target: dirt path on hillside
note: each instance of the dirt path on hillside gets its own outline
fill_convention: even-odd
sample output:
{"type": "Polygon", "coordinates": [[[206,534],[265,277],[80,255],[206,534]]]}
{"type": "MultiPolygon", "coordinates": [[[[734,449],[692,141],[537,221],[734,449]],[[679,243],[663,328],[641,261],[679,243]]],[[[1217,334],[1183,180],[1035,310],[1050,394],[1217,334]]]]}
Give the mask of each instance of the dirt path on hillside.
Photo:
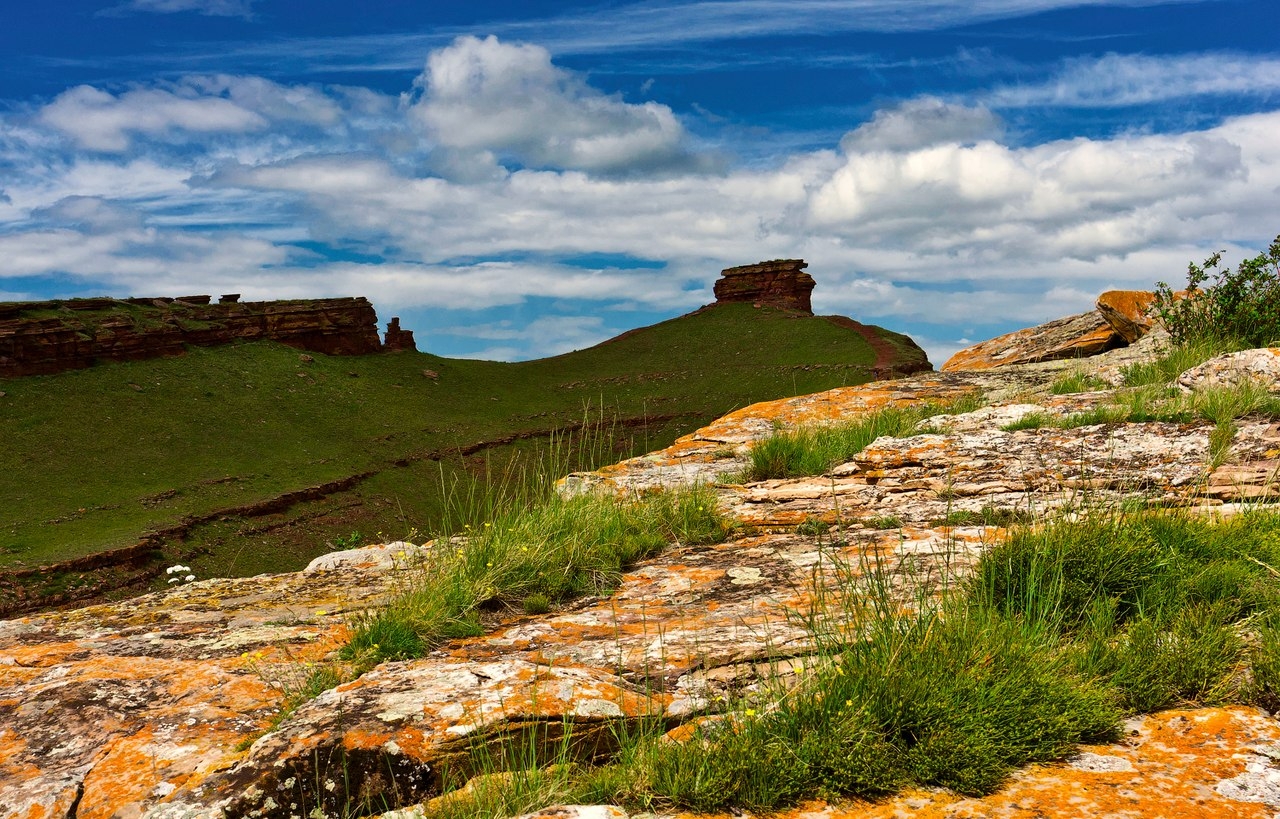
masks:
{"type": "Polygon", "coordinates": [[[913,368],[898,360],[903,352],[885,339],[871,327],[844,316],[833,315],[822,317],[831,323],[843,328],[855,331],[871,346],[876,355],[872,369],[878,378],[883,378],[889,371],[905,374],[916,372],[924,368],[913,368]]]}

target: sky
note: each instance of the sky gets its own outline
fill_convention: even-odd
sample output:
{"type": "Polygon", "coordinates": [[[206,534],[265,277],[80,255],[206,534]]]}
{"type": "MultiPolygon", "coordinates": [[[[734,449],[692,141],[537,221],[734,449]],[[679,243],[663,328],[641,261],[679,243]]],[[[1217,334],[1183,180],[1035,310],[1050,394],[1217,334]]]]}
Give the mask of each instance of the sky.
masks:
{"type": "Polygon", "coordinates": [[[560,354],[708,304],[721,268],[777,258],[804,258],[815,281],[814,309],[909,333],[937,365],[967,344],[1089,308],[1101,291],[1184,283],[1187,265],[1221,249],[1231,265],[1264,249],[1280,231],[1280,9],[1274,0],[562,0],[366,0],[47,0],[38,4],[5,0],[0,40],[0,300],[240,293],[244,300],[362,295],[416,333],[419,349],[448,356],[519,360],[560,354]]]}

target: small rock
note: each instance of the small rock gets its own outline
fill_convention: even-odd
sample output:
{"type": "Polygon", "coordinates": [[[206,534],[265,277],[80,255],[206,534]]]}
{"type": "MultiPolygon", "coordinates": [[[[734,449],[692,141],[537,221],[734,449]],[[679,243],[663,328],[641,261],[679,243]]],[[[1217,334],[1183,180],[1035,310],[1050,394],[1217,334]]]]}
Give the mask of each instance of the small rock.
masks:
{"type": "Polygon", "coordinates": [[[129,383],[128,386],[132,389],[137,392],[142,392],[144,388],[140,385],[135,383],[129,383]]]}
{"type": "Polygon", "coordinates": [[[309,364],[314,362],[314,357],[308,354],[301,354],[299,357],[300,362],[304,363],[309,364]]]}
{"type": "Polygon", "coordinates": [[[1183,373],[1177,380],[1178,387],[1186,392],[1213,386],[1231,386],[1243,380],[1251,380],[1273,393],[1280,393],[1280,348],[1261,348],[1236,352],[1211,359],[1183,373]]]}
{"type": "Polygon", "coordinates": [[[437,372],[430,369],[423,369],[422,372],[423,377],[430,378],[428,379],[436,380],[439,378],[439,374],[437,372]]]}

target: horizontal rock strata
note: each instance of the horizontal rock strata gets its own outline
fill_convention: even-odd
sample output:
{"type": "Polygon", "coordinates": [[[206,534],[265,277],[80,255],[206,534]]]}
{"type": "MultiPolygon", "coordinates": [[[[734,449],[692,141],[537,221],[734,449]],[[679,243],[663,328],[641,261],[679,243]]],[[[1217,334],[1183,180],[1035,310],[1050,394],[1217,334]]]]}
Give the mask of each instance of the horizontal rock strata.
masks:
{"type": "Polygon", "coordinates": [[[338,355],[358,355],[380,351],[375,309],[364,297],[285,301],[209,303],[209,296],[183,299],[126,300],[94,299],[0,304],[0,377],[48,374],[87,367],[101,361],[125,361],[182,354],[186,345],[211,346],[239,341],[272,340],[314,352],[338,355]]]}
{"type": "Polygon", "coordinates": [[[799,311],[812,316],[811,293],[815,286],[815,280],[802,270],[808,265],[801,259],[786,259],[769,261],[724,269],[714,286],[717,303],[746,302],[776,306],[799,311]]]}

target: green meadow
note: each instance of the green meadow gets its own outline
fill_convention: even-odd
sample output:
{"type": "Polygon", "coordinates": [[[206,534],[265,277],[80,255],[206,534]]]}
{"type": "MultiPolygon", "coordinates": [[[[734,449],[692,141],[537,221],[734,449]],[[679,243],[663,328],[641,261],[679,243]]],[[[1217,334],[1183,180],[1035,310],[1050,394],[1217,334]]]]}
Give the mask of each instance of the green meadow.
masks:
{"type": "MultiPolygon", "coordinates": [[[[425,353],[397,353],[355,357],[322,356],[268,342],[190,349],[181,357],[99,365],[82,371],[0,380],[0,570],[29,568],[133,544],[149,532],[168,532],[160,558],[188,563],[200,577],[295,569],[331,548],[437,529],[450,500],[498,478],[506,482],[554,448],[564,469],[586,468],[660,447],[726,412],[753,402],[869,381],[876,353],[858,333],[825,318],[730,303],[630,332],[594,347],[551,358],[518,363],[447,359],[425,353]],[[341,482],[268,514],[244,514],[245,508],[294,491],[341,482]],[[176,535],[171,528],[186,521],[192,525],[176,535]]],[[[897,363],[918,363],[924,354],[902,335],[878,331],[899,353],[897,363]]]]}

